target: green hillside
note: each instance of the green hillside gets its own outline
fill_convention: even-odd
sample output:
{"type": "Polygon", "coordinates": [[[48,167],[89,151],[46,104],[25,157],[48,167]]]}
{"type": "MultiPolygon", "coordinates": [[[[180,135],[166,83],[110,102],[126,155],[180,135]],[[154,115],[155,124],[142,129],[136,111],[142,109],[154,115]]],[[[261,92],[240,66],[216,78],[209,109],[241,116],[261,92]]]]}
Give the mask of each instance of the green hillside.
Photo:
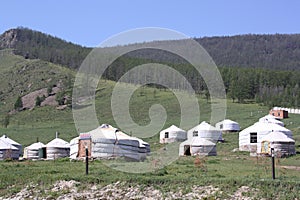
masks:
{"type": "MultiPolygon", "coordinates": [[[[0,118],[2,123],[8,113],[14,109],[14,104],[19,96],[23,96],[31,92],[54,85],[61,81],[69,94],[71,94],[72,83],[75,73],[67,68],[44,61],[36,59],[25,59],[20,56],[14,55],[11,50],[0,50],[0,69],[1,73],[0,94],[1,101],[0,110],[0,118]]],[[[54,136],[55,131],[61,132],[63,138],[70,140],[77,132],[73,124],[71,108],[63,110],[57,110],[53,107],[49,106],[39,108],[37,107],[32,110],[26,110],[10,115],[8,128],[2,128],[3,132],[10,134],[14,137],[21,137],[22,141],[26,144],[33,142],[38,137],[45,142],[54,136]],[[19,134],[21,129],[24,134],[19,134]],[[32,133],[32,137],[26,137],[32,133]]],[[[140,125],[147,125],[150,121],[148,112],[151,105],[160,104],[166,109],[168,116],[165,127],[175,124],[179,125],[180,117],[180,108],[175,96],[168,90],[156,88],[143,87],[136,91],[130,101],[130,110],[133,120],[140,125]]],[[[228,99],[228,103],[227,117],[240,123],[243,128],[253,123],[260,117],[268,113],[268,107],[263,106],[253,103],[243,104],[233,103],[228,99]]],[[[97,113],[100,123],[108,123],[115,126],[116,124],[112,116],[110,98],[115,82],[102,79],[99,83],[96,95],[96,107],[97,113]]],[[[201,111],[200,121],[204,120],[209,121],[210,117],[210,104],[207,102],[204,94],[198,94],[201,111]]]]}
{"type": "MultiPolygon", "coordinates": [[[[25,110],[12,115],[10,118],[10,125],[6,128],[1,127],[1,132],[9,134],[12,138],[22,142],[27,145],[35,141],[38,136],[42,142],[47,142],[54,137],[56,131],[62,134],[59,136],[64,139],[69,140],[78,134],[74,125],[72,113],[72,109],[69,107],[63,110],[57,110],[53,107],[49,106],[37,107],[32,110],[25,110]]],[[[136,90],[131,98],[129,107],[131,116],[136,123],[142,125],[142,126],[148,124],[150,120],[148,113],[151,106],[155,104],[160,104],[166,109],[167,115],[167,120],[164,126],[165,128],[173,124],[179,125],[181,116],[179,103],[174,94],[170,91],[163,89],[159,89],[146,87],[142,87],[136,90]]],[[[238,103],[232,103],[232,101],[228,100],[227,105],[226,117],[239,122],[242,128],[245,128],[255,122],[261,117],[267,114],[269,109],[265,106],[261,106],[257,104],[253,103],[242,104],[238,103]]],[[[112,114],[111,105],[111,97],[112,91],[115,85],[115,82],[102,80],[99,83],[96,95],[96,108],[99,124],[106,123],[117,126],[112,114]]],[[[200,107],[200,121],[210,121],[211,103],[206,100],[205,96],[197,95],[200,107]]],[[[300,135],[300,130],[297,128],[300,127],[300,116],[296,115],[292,115],[291,118],[285,120],[287,127],[292,129],[295,135],[300,135]]],[[[145,139],[155,142],[158,137],[145,139]]],[[[193,128],[191,124],[191,127],[185,127],[185,129],[193,128]]]]}
{"type": "MultiPolygon", "coordinates": [[[[299,153],[295,156],[285,159],[276,159],[276,172],[277,180],[273,181],[271,177],[270,158],[262,158],[250,157],[248,153],[231,151],[238,147],[238,133],[224,134],[225,143],[217,143],[218,156],[214,157],[201,158],[200,164],[195,164],[197,157],[182,157],[166,167],[144,174],[134,174],[117,171],[106,166],[104,161],[96,161],[90,162],[90,171],[88,176],[85,175],[85,164],[81,162],[70,162],[67,158],[55,161],[48,161],[0,162],[0,196],[9,196],[17,193],[29,184],[34,185],[35,190],[42,192],[32,194],[41,197],[51,196],[56,197],[71,191],[63,190],[54,192],[50,189],[57,180],[75,180],[80,182],[78,191],[86,190],[94,185],[101,187],[111,183],[120,182],[124,188],[138,187],[142,188],[152,186],[167,195],[170,191],[175,192],[180,189],[185,193],[189,193],[194,185],[200,186],[211,185],[218,188],[222,191],[211,195],[211,199],[221,198],[219,199],[229,198],[239,187],[246,186],[256,189],[254,193],[250,192],[242,195],[251,197],[273,199],[279,196],[286,200],[297,197],[300,191],[299,174],[297,170],[283,168],[283,166],[299,166],[299,153]],[[32,176],[33,172],[38,175],[32,176]],[[12,188],[6,191],[8,187],[12,188]]],[[[22,111],[12,116],[10,125],[5,129],[1,127],[0,132],[6,132],[12,138],[25,146],[35,141],[38,136],[40,141],[46,143],[53,139],[57,130],[60,134],[61,139],[69,140],[77,135],[72,118],[71,108],[59,111],[48,106],[31,110],[22,111]]],[[[148,112],[149,106],[155,103],[159,103],[167,109],[168,117],[165,127],[173,124],[177,125],[180,120],[180,112],[178,103],[174,95],[168,90],[143,87],[135,92],[130,102],[130,109],[132,117],[136,123],[143,125],[149,122],[148,112]]],[[[253,103],[241,104],[228,101],[227,117],[240,123],[242,129],[252,124],[268,113],[268,108],[253,103]]],[[[116,82],[108,81],[100,81],[96,94],[96,109],[100,123],[109,123],[116,127],[116,125],[111,113],[110,102],[111,94],[116,82]]],[[[292,130],[297,143],[297,151],[300,152],[300,115],[290,115],[290,118],[284,120],[286,127],[292,130]]],[[[207,102],[204,96],[198,96],[201,112],[201,121],[210,119],[210,102],[207,102]]],[[[154,152],[164,146],[158,143],[159,138],[157,133],[154,137],[144,139],[151,144],[151,148],[154,152]]],[[[29,185],[27,190],[33,190],[29,185]]]]}
{"type": "MultiPolygon", "coordinates": [[[[56,110],[54,107],[47,106],[43,107],[38,107],[32,110],[25,110],[12,115],[10,118],[10,122],[7,128],[0,128],[1,132],[9,134],[12,138],[23,143],[25,146],[35,141],[37,137],[43,142],[46,143],[54,137],[56,131],[58,131],[63,139],[70,140],[78,134],[75,128],[71,108],[69,107],[64,110],[56,110]]],[[[167,120],[164,126],[165,128],[173,124],[179,125],[180,121],[180,106],[174,94],[169,90],[145,87],[142,87],[135,91],[130,100],[130,113],[135,123],[142,125],[148,124],[150,120],[148,113],[151,106],[155,104],[160,104],[166,109],[167,115],[167,120]]],[[[233,103],[228,99],[227,106],[226,117],[240,123],[242,129],[254,123],[261,117],[268,113],[268,107],[252,103],[243,104],[239,103],[233,103]]],[[[99,82],[96,94],[96,110],[99,123],[107,123],[117,127],[112,114],[111,105],[111,95],[116,82],[103,80],[99,82]]],[[[211,103],[207,101],[205,95],[197,95],[200,108],[200,121],[210,121],[211,103]]],[[[291,117],[285,120],[286,126],[293,131],[296,139],[300,137],[300,116],[296,115],[291,115],[291,117]]],[[[158,135],[154,138],[145,138],[154,145],[158,140],[158,135]]],[[[128,87],[126,83],[123,83],[124,87],[128,87]]],[[[185,127],[186,130],[193,127],[185,127]]]]}
{"type": "Polygon", "coordinates": [[[13,54],[12,50],[6,49],[8,50],[0,50],[0,76],[1,80],[0,87],[0,97],[1,101],[0,108],[0,118],[2,122],[4,117],[8,113],[14,110],[14,105],[16,101],[19,96],[21,97],[42,88],[47,88],[57,84],[61,84],[63,88],[67,89],[72,87],[72,80],[74,76],[74,72],[72,70],[44,61],[36,59],[30,60],[13,54]]]}
{"type": "MultiPolygon", "coordinates": [[[[300,106],[300,74],[299,70],[300,64],[300,34],[276,34],[274,35],[243,35],[227,37],[208,37],[196,39],[208,52],[219,68],[222,78],[223,78],[227,96],[234,101],[243,102],[250,100],[266,105],[270,108],[275,106],[292,107],[296,108],[300,106]]],[[[74,69],[78,69],[84,59],[92,49],[83,47],[43,33],[25,28],[15,28],[7,31],[0,36],[0,49],[11,48],[15,54],[31,59],[40,59],[49,62],[59,64],[68,68],[74,69]]],[[[116,81],[126,72],[136,66],[146,63],[159,63],[171,66],[182,74],[189,81],[196,93],[200,94],[207,93],[207,88],[203,79],[189,63],[179,56],[166,51],[155,49],[148,48],[130,52],[116,59],[107,69],[103,74],[106,79],[116,81]]],[[[166,44],[175,43],[181,41],[156,41],[152,44],[158,43],[162,45],[166,44]]],[[[131,44],[139,46],[141,44],[131,44]]]]}
{"type": "MultiPolygon", "coordinates": [[[[0,50],[0,69],[1,73],[0,94],[1,101],[0,112],[0,118],[2,122],[7,114],[14,109],[14,105],[18,96],[22,96],[42,88],[46,88],[60,81],[62,81],[65,88],[71,95],[72,81],[76,73],[67,68],[52,64],[45,61],[26,59],[20,56],[14,55],[11,50],[0,50]]],[[[39,137],[41,141],[46,142],[52,138],[56,131],[61,132],[61,137],[68,140],[77,135],[72,116],[72,112],[70,106],[63,110],[56,110],[55,107],[46,106],[44,107],[37,107],[32,110],[26,110],[10,115],[9,120],[9,124],[7,128],[2,127],[0,132],[10,134],[14,139],[23,141],[25,145],[32,143],[39,137]]],[[[155,104],[160,104],[166,109],[168,117],[164,127],[167,127],[173,124],[179,125],[180,119],[180,109],[179,104],[174,94],[169,90],[150,87],[141,87],[132,96],[130,102],[130,112],[133,119],[137,124],[144,125],[148,124],[150,120],[148,113],[151,106],[155,104]]],[[[255,122],[260,117],[268,113],[268,107],[263,106],[253,103],[242,104],[238,103],[233,103],[228,99],[227,117],[240,123],[243,128],[244,128],[255,122]]],[[[96,91],[96,107],[99,123],[109,123],[116,127],[116,123],[113,118],[111,108],[111,97],[112,91],[116,82],[105,80],[101,80],[96,91]]],[[[210,101],[208,103],[204,94],[198,94],[200,109],[200,121],[210,121],[210,101]]],[[[297,128],[297,123],[292,125],[297,128]]],[[[187,129],[192,127],[183,127],[187,129]]],[[[127,87],[125,82],[123,85],[127,87]]],[[[299,130],[295,129],[296,133],[299,130]]]]}

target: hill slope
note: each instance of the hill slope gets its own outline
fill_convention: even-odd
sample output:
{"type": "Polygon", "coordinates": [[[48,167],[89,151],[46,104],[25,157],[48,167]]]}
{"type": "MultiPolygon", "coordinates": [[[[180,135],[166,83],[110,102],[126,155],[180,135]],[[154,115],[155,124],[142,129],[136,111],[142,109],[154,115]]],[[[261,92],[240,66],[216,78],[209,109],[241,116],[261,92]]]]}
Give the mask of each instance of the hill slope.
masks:
{"type": "MultiPolygon", "coordinates": [[[[196,39],[210,54],[219,67],[225,86],[227,94],[234,100],[237,99],[240,103],[246,99],[255,99],[259,103],[271,106],[299,107],[300,103],[300,93],[297,88],[300,86],[299,75],[300,61],[300,34],[288,35],[278,35],[244,35],[228,37],[216,37],[196,39]],[[237,88],[237,85],[248,87],[237,88]],[[234,67],[234,70],[228,67],[234,67]]],[[[13,52],[26,58],[38,58],[48,62],[57,63],[70,68],[78,68],[85,57],[89,53],[91,49],[72,44],[72,43],[35,31],[23,28],[8,30],[0,36],[0,48],[14,48],[13,52]]],[[[206,85],[203,80],[187,62],[178,56],[167,52],[155,49],[141,49],[143,50],[134,51],[120,57],[108,68],[104,74],[105,79],[117,81],[125,73],[133,67],[141,64],[154,62],[167,63],[184,75],[191,84],[197,93],[202,93],[206,92],[206,85]]],[[[160,43],[171,43],[177,41],[157,41],[160,43]]]]}
{"type": "Polygon", "coordinates": [[[12,50],[7,49],[5,50],[0,50],[0,80],[1,78],[0,87],[0,97],[1,101],[0,108],[0,119],[6,113],[10,112],[14,108],[14,104],[19,96],[21,97],[25,95],[40,89],[43,88],[53,87],[59,83],[66,89],[71,87],[73,85],[71,83],[74,76],[74,72],[67,68],[60,66],[44,61],[36,59],[24,59],[23,57],[19,56],[13,54],[12,50]]]}

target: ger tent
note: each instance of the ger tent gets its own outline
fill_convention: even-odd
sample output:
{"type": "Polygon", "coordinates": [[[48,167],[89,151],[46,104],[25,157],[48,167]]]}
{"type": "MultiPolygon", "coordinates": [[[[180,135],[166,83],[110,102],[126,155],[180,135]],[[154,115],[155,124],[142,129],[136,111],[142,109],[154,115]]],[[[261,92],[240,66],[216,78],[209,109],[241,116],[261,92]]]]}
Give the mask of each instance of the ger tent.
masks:
{"type": "Polygon", "coordinates": [[[257,153],[260,154],[264,154],[271,155],[271,148],[274,148],[275,155],[278,157],[283,157],[292,155],[296,154],[295,149],[295,141],[292,139],[286,136],[284,133],[280,132],[272,132],[265,136],[261,139],[260,148],[258,146],[257,151],[257,153]]]}
{"type": "Polygon", "coordinates": [[[215,156],[217,155],[216,148],[216,144],[208,140],[203,138],[196,137],[189,140],[185,141],[180,144],[179,151],[179,155],[182,156],[186,155],[190,155],[195,156],[193,155],[208,156],[215,156]]]}
{"type": "Polygon", "coordinates": [[[240,130],[240,125],[236,122],[229,119],[226,119],[222,121],[217,123],[216,126],[216,128],[224,132],[236,132],[240,130]]]}
{"type": "Polygon", "coordinates": [[[81,133],[79,137],[79,151],[78,156],[81,157],[85,156],[85,148],[88,148],[91,157],[96,158],[123,157],[135,160],[144,160],[150,152],[150,145],[142,140],[138,138],[132,137],[127,135],[121,131],[107,124],[102,124],[101,126],[89,132],[85,133],[81,133]]]}
{"type": "Polygon", "coordinates": [[[59,138],[55,138],[46,145],[47,160],[48,159],[55,159],[59,158],[68,157],[70,156],[70,144],[67,142],[59,138]]]}
{"type": "Polygon", "coordinates": [[[160,143],[170,143],[178,141],[183,141],[187,139],[187,132],[181,129],[174,125],[173,125],[168,128],[161,131],[160,134],[160,143]]]}
{"type": "Polygon", "coordinates": [[[8,143],[4,141],[0,138],[0,160],[9,159],[19,159],[19,149],[8,143]]]}
{"type": "Polygon", "coordinates": [[[288,129],[277,124],[270,123],[256,122],[255,124],[245,129],[239,133],[239,150],[242,151],[249,151],[256,154],[257,148],[257,144],[261,142],[262,138],[271,132],[281,132],[287,136],[288,137],[292,139],[292,132],[288,129]]]}
{"type": "Polygon", "coordinates": [[[44,154],[46,146],[42,143],[41,142],[38,142],[34,143],[29,146],[24,148],[24,153],[23,157],[27,159],[34,159],[45,158],[45,155],[44,154]]]}
{"type": "Polygon", "coordinates": [[[73,138],[70,142],[70,158],[72,159],[76,159],[78,155],[79,143],[79,137],[77,137],[73,138]]]}
{"type": "Polygon", "coordinates": [[[19,153],[18,158],[22,153],[22,145],[8,137],[7,135],[3,135],[0,139],[5,142],[9,144],[10,144],[18,149],[18,155],[19,153]]]}
{"type": "Polygon", "coordinates": [[[271,123],[276,124],[282,126],[284,126],[284,123],[281,121],[275,118],[275,117],[271,115],[267,115],[259,119],[259,122],[267,123],[271,123]]]}
{"type": "Polygon", "coordinates": [[[222,139],[222,134],[221,130],[218,129],[204,121],[203,122],[193,128],[189,130],[188,131],[188,140],[193,138],[194,137],[198,137],[206,139],[211,141],[215,143],[215,142],[223,140],[222,139]]]}

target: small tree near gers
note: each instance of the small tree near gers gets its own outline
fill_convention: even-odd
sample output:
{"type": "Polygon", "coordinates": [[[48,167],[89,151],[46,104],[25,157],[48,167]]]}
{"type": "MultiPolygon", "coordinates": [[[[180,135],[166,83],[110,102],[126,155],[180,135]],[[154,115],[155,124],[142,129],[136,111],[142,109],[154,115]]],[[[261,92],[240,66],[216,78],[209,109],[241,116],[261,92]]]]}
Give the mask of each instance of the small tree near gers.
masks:
{"type": "Polygon", "coordinates": [[[8,127],[6,126],[8,126],[10,121],[10,117],[9,114],[6,114],[2,122],[3,127],[6,128],[8,127]]]}

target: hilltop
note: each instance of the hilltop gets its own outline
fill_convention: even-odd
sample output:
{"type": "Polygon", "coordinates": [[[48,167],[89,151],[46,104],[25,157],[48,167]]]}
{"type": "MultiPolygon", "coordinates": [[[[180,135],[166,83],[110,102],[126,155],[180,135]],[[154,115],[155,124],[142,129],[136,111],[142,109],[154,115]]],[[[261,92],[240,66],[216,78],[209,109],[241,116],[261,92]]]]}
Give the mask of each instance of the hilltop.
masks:
{"type": "MultiPolygon", "coordinates": [[[[264,34],[260,35],[248,34],[249,35],[225,36],[213,37],[193,38],[197,41],[206,49],[218,66],[223,67],[263,68],[265,69],[288,70],[296,70],[300,69],[300,63],[299,59],[300,53],[300,34],[264,34]]],[[[47,34],[25,28],[18,28],[5,31],[0,37],[0,49],[13,48],[16,54],[29,58],[37,58],[54,63],[77,69],[83,60],[92,48],[78,45],[47,34]]],[[[129,54],[130,57],[163,62],[169,62],[174,63],[183,62],[183,60],[158,51],[154,51],[144,50],[129,54]]]]}
{"type": "Polygon", "coordinates": [[[73,44],[73,43],[61,39],[38,31],[34,31],[26,28],[18,28],[14,29],[11,29],[3,33],[0,37],[0,49],[8,49],[6,48],[14,49],[14,53],[28,59],[39,59],[53,63],[63,65],[63,66],[75,69],[79,68],[80,64],[90,51],[92,49],[73,44]]]}

